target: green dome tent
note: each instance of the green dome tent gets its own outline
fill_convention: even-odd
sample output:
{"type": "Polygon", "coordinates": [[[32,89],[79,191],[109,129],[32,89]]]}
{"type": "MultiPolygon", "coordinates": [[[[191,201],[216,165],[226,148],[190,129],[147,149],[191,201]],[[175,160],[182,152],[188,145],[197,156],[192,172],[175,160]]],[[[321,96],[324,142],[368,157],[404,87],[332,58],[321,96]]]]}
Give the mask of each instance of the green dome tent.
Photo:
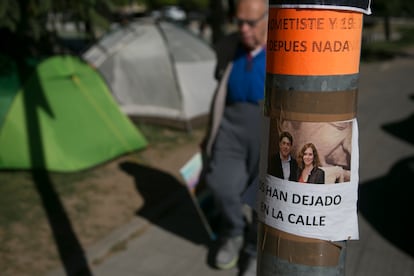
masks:
{"type": "Polygon", "coordinates": [[[36,167],[32,154],[40,149],[33,150],[33,139],[38,139],[43,151],[41,154],[44,161],[45,170],[67,172],[85,169],[132,151],[144,148],[147,144],[146,139],[124,114],[120,110],[117,104],[113,99],[106,84],[97,72],[78,58],[67,56],[56,56],[47,59],[36,66],[35,73],[28,80],[21,89],[15,92],[17,78],[11,74],[6,78],[0,78],[2,84],[9,82],[9,85],[0,85],[0,110],[7,110],[0,114],[0,169],[28,169],[36,167]],[[38,137],[32,132],[34,124],[38,129],[38,137]],[[35,112],[35,116],[28,111],[28,107],[35,112]]]}

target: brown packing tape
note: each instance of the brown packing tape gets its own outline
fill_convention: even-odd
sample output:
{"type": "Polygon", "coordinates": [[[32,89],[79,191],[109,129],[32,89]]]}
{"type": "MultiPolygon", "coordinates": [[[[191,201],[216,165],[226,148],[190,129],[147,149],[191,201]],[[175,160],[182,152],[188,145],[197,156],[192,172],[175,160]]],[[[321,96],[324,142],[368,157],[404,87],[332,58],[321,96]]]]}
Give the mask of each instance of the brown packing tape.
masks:
{"type": "Polygon", "coordinates": [[[263,252],[288,261],[292,263],[313,266],[337,266],[339,263],[339,259],[342,248],[340,244],[332,242],[302,237],[290,234],[268,226],[260,222],[259,221],[258,230],[258,250],[263,253],[263,252]]]}
{"type": "Polygon", "coordinates": [[[273,117],[278,117],[282,120],[287,120],[305,122],[334,122],[345,121],[350,120],[356,117],[356,113],[340,114],[317,114],[290,112],[283,112],[283,114],[274,112],[270,115],[273,117]]]}
{"type": "Polygon", "coordinates": [[[286,120],[309,121],[318,121],[322,122],[350,120],[356,117],[357,101],[357,90],[327,92],[303,91],[290,91],[271,89],[267,95],[266,110],[267,111],[266,115],[272,117],[281,117],[286,120]]]}

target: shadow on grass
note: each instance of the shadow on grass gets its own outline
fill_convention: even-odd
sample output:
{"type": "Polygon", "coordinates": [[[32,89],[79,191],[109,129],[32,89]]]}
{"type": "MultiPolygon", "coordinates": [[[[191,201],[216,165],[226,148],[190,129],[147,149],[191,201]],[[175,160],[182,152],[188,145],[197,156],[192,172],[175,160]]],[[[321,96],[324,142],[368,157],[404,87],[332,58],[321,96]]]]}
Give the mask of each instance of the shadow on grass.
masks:
{"type": "MultiPolygon", "coordinates": [[[[398,161],[391,169],[387,175],[362,184],[359,190],[359,210],[374,228],[384,237],[406,253],[414,258],[414,241],[412,238],[413,199],[414,189],[413,181],[414,177],[414,156],[398,161]]],[[[414,113],[411,116],[401,121],[382,126],[384,130],[405,141],[414,145],[414,137],[413,133],[414,123],[414,113]]],[[[380,162],[380,160],[371,160],[374,162],[380,162]]]]}
{"type": "Polygon", "coordinates": [[[23,99],[25,112],[26,128],[29,137],[28,142],[32,170],[31,171],[35,187],[40,197],[51,228],[58,252],[67,276],[78,275],[87,276],[92,275],[85,256],[84,251],[75,233],[70,220],[56,191],[47,171],[45,170],[46,164],[44,153],[45,151],[43,142],[39,116],[39,110],[44,111],[50,118],[54,118],[54,114],[44,96],[43,89],[38,74],[29,72],[28,67],[21,63],[19,65],[19,75],[22,83],[26,83],[23,94],[23,99]],[[29,74],[33,77],[28,78],[29,74]]]}
{"type": "Polygon", "coordinates": [[[200,217],[192,197],[188,189],[173,176],[169,174],[153,168],[143,166],[136,163],[127,161],[120,164],[120,168],[127,173],[134,177],[137,191],[144,199],[144,206],[137,211],[137,215],[141,216],[145,218],[168,231],[195,243],[208,245],[210,241],[208,233],[200,217]]]}

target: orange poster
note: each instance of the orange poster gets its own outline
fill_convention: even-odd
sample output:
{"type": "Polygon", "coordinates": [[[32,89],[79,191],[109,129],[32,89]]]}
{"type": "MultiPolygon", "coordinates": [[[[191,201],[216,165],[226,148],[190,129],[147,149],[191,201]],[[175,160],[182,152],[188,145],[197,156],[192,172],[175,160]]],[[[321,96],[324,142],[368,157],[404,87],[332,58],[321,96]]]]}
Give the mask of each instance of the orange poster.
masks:
{"type": "Polygon", "coordinates": [[[363,15],[360,13],[349,11],[321,10],[317,9],[298,9],[270,8],[269,12],[267,50],[267,73],[275,74],[298,75],[333,75],[354,74],[359,72],[360,45],[361,41],[363,15]]]}

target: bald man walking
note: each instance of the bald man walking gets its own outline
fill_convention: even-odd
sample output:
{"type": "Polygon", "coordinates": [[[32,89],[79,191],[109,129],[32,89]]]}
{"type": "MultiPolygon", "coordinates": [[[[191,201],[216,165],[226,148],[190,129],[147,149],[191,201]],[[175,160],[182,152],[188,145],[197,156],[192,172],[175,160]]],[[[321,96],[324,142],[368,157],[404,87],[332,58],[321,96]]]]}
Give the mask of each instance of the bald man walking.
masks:
{"type": "Polygon", "coordinates": [[[252,220],[247,223],[243,209],[242,194],[247,187],[258,181],[260,146],[260,127],[262,120],[262,113],[259,103],[264,97],[265,69],[265,46],[267,38],[267,0],[239,0],[236,9],[236,21],[238,28],[238,32],[227,36],[215,46],[217,57],[217,64],[215,74],[218,81],[218,86],[213,101],[209,128],[203,144],[203,151],[208,161],[205,171],[206,183],[212,192],[221,215],[219,236],[221,243],[215,258],[215,265],[221,269],[228,269],[237,265],[240,253],[245,253],[248,258],[244,264],[240,264],[240,275],[256,275],[256,263],[257,224],[255,213],[252,220]]]}

